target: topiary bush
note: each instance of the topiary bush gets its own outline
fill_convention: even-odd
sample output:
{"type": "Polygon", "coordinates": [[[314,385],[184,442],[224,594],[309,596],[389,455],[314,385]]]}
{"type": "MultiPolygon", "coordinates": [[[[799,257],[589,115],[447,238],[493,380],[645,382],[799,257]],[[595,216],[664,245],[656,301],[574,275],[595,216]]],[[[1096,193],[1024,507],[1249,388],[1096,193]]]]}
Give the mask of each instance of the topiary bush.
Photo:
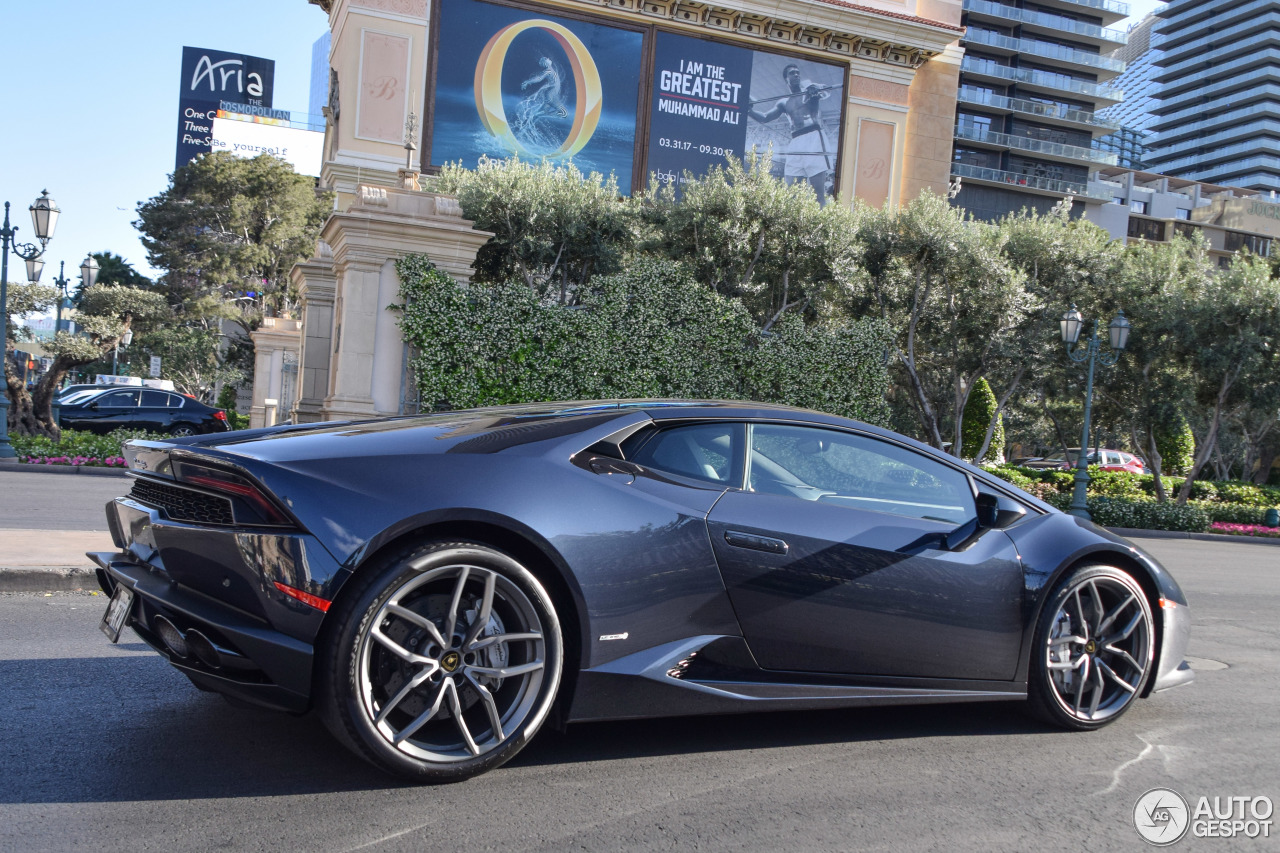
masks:
{"type": "Polygon", "coordinates": [[[1004,461],[1005,432],[1002,415],[997,418],[991,442],[984,460],[979,460],[975,458],[981,447],[991,420],[998,408],[998,401],[986,378],[980,377],[973,385],[963,411],[961,457],[978,463],[988,461],[999,463],[1004,461]]]}
{"type": "Polygon", "coordinates": [[[1174,412],[1163,422],[1157,425],[1155,432],[1156,446],[1161,458],[1161,469],[1163,474],[1183,475],[1193,467],[1194,463],[1195,440],[1193,432],[1185,417],[1180,413],[1174,412]]]}

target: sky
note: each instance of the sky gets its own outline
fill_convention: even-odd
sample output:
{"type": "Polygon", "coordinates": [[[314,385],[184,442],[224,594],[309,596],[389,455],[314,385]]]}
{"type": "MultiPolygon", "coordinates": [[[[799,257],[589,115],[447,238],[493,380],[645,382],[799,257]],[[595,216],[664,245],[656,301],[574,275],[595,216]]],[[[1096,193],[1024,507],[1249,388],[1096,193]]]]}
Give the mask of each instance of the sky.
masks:
{"type": "MultiPolygon", "coordinates": [[[[143,274],[155,276],[133,223],[138,204],[165,190],[174,164],[182,48],[187,46],[247,54],[275,60],[273,107],[307,113],[312,44],[327,30],[327,14],[305,0],[137,0],[110,3],[99,0],[0,0],[0,50],[4,75],[0,90],[0,202],[11,202],[10,220],[20,229],[15,239],[23,243],[34,240],[28,208],[45,188],[63,211],[44,256],[46,265],[41,282],[49,285],[64,260],[68,278],[78,278],[80,264],[89,252],[110,251],[122,256],[143,274]]],[[[26,280],[22,260],[10,253],[10,281],[26,280]]]]}
{"type": "MultiPolygon", "coordinates": [[[[173,166],[182,47],[189,46],[252,55],[275,60],[274,107],[305,113],[308,107],[311,47],[327,28],[327,15],[306,0],[141,0],[107,3],[96,0],[0,0],[4,13],[0,36],[5,81],[0,86],[0,200],[12,203],[11,223],[19,227],[18,241],[32,240],[29,206],[45,188],[63,211],[45,256],[44,284],[56,277],[59,262],[65,260],[69,277],[78,276],[79,265],[88,253],[110,251],[122,256],[142,273],[155,276],[133,223],[138,204],[165,190],[173,166]]],[[[1131,18],[1111,26],[1122,30],[1162,3],[1157,0],[1130,0],[1131,18]]],[[[10,254],[10,281],[26,278],[21,261],[10,254]]]]}

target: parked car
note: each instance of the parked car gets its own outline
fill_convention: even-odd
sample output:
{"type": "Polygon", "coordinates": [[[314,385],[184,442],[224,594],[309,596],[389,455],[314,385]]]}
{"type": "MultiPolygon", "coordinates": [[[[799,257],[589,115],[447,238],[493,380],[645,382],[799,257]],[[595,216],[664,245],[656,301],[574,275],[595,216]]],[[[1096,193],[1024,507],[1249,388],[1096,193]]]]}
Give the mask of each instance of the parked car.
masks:
{"type": "Polygon", "coordinates": [[[109,601],[102,628],[113,642],[126,624],[198,687],[257,705],[299,713],[315,708],[342,744],[388,772],[421,781],[455,781],[498,767],[520,751],[544,723],[882,704],[1023,700],[1035,714],[1066,729],[1093,730],[1114,721],[1140,697],[1193,680],[1185,655],[1190,627],[1187,599],[1166,570],[1130,542],[1037,500],[976,467],[897,434],[843,418],[765,404],[635,401],[514,406],[362,422],[306,424],[166,441],[127,442],[132,489],[107,507],[116,552],[91,554],[109,601]]]}
{"type": "Polygon", "coordinates": [[[61,402],[72,396],[74,396],[89,392],[103,391],[116,386],[112,386],[99,384],[74,384],[63,387],[59,390],[55,396],[61,402]]]}
{"type": "MultiPolygon", "coordinates": [[[[1139,474],[1148,473],[1144,461],[1140,458],[1128,452],[1105,448],[1091,450],[1086,458],[1088,466],[1096,466],[1105,471],[1126,471],[1139,474]]],[[[1069,470],[1074,468],[1078,458],[1079,448],[1070,448],[1067,455],[1060,453],[1046,457],[1026,460],[1020,463],[1025,467],[1040,469],[1060,469],[1069,470]]]]}
{"type": "Polygon", "coordinates": [[[211,407],[190,397],[172,392],[136,387],[109,387],[98,391],[75,394],[60,403],[60,428],[82,430],[103,434],[119,428],[137,429],[183,436],[226,431],[230,429],[224,410],[211,407]]]}

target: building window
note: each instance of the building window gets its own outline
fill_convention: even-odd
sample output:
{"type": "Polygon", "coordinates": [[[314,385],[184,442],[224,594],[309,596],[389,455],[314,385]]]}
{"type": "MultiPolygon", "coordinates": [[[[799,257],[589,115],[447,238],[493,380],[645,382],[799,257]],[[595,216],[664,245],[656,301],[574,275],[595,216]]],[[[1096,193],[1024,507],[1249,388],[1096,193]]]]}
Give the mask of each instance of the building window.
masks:
{"type": "Polygon", "coordinates": [[[1137,238],[1155,242],[1163,242],[1164,238],[1164,223],[1159,221],[1130,217],[1128,225],[1128,237],[1137,238]]]}
{"type": "Polygon", "coordinates": [[[1144,215],[1148,213],[1148,202],[1137,200],[1136,199],[1129,202],[1129,207],[1132,212],[1144,215]]]}
{"type": "Polygon", "coordinates": [[[1120,196],[1114,196],[1113,199],[1113,203],[1121,205],[1125,205],[1126,201],[1124,197],[1120,196]]]}
{"type": "Polygon", "coordinates": [[[1174,223],[1174,229],[1177,234],[1189,239],[1199,239],[1198,235],[1201,233],[1201,229],[1198,225],[1179,223],[1174,223]]]}
{"type": "Polygon", "coordinates": [[[1179,208],[1175,210],[1175,218],[1182,220],[1190,220],[1191,210],[1179,208]]]}
{"type": "Polygon", "coordinates": [[[1230,252],[1237,252],[1245,249],[1254,254],[1265,257],[1269,255],[1269,238],[1231,231],[1225,233],[1225,249],[1230,252]]]}

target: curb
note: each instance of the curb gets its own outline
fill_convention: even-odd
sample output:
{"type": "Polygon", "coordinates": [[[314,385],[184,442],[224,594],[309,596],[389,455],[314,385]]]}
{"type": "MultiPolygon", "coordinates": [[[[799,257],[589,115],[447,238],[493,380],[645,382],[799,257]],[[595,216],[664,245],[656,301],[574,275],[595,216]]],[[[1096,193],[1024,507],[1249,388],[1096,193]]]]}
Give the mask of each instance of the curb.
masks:
{"type": "Polygon", "coordinates": [[[128,477],[128,469],[123,467],[112,468],[107,467],[61,465],[52,465],[21,463],[0,464],[0,472],[31,473],[60,475],[64,476],[79,475],[121,477],[128,477]]]}
{"type": "Polygon", "coordinates": [[[1217,542],[1242,542],[1246,544],[1256,544],[1274,546],[1280,546],[1280,537],[1276,538],[1249,536],[1245,535],[1205,533],[1178,531],[1167,531],[1121,528],[1105,528],[1109,531],[1128,538],[1169,539],[1186,539],[1217,542]]]}
{"type": "Polygon", "coordinates": [[[33,567],[20,569],[10,568],[0,568],[0,593],[97,590],[99,586],[95,571],[90,568],[33,567]]]}

